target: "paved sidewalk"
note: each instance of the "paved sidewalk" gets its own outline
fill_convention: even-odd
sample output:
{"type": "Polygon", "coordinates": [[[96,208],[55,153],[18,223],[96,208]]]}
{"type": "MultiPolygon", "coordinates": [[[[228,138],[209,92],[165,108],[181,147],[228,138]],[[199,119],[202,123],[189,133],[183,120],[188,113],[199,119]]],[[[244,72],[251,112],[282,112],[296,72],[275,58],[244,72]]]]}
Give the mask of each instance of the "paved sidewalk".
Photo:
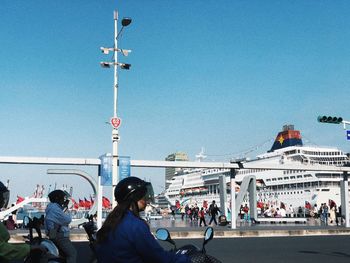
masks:
{"type": "MultiPolygon", "coordinates": [[[[309,236],[332,235],[350,235],[350,228],[346,228],[343,226],[327,225],[329,226],[322,225],[319,220],[312,219],[308,219],[306,224],[288,223],[266,223],[254,224],[246,222],[237,221],[237,229],[232,230],[230,225],[224,226],[213,226],[214,230],[214,237],[219,238],[234,238],[257,237],[272,237],[295,236],[309,236]]],[[[187,219],[181,220],[181,215],[174,220],[169,217],[165,217],[161,219],[152,219],[149,223],[152,232],[155,232],[157,228],[164,228],[168,229],[173,239],[194,238],[203,238],[204,236],[205,227],[199,227],[197,221],[191,221],[187,219]]],[[[19,230],[11,231],[11,242],[23,242],[23,235],[28,235],[29,230],[21,229],[19,230]]],[[[71,239],[74,241],[87,241],[87,237],[83,229],[73,229],[71,232],[71,239]]]]}

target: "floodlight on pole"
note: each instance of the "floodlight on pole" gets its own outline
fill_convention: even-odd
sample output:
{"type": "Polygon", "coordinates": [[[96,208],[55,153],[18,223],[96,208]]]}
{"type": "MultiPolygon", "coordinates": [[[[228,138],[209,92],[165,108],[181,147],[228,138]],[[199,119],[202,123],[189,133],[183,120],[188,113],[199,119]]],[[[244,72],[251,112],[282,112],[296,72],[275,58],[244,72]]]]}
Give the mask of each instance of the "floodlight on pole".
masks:
{"type": "Polygon", "coordinates": [[[122,56],[128,56],[128,54],[132,51],[130,50],[124,49],[112,48],[100,47],[101,52],[104,54],[108,55],[110,51],[111,52],[120,52],[124,55],[122,56]]]}

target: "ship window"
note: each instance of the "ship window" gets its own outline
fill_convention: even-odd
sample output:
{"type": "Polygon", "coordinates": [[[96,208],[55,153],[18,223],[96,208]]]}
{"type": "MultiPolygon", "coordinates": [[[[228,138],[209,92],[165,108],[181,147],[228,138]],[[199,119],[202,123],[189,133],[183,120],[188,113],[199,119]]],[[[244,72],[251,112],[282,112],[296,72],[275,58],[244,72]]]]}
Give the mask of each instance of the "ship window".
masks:
{"type": "Polygon", "coordinates": [[[289,178],[290,177],[285,177],[282,179],[288,180],[289,178]]]}
{"type": "Polygon", "coordinates": [[[271,181],[271,179],[267,179],[267,181],[271,181]]]}
{"type": "Polygon", "coordinates": [[[295,176],[291,176],[290,179],[295,179],[295,176]]]}
{"type": "Polygon", "coordinates": [[[272,181],[276,181],[276,178],[272,178],[272,181]]]}
{"type": "Polygon", "coordinates": [[[331,190],[329,189],[321,189],[321,191],[327,192],[331,190]]]}
{"type": "Polygon", "coordinates": [[[302,178],[302,175],[298,175],[297,178],[302,178]]]}

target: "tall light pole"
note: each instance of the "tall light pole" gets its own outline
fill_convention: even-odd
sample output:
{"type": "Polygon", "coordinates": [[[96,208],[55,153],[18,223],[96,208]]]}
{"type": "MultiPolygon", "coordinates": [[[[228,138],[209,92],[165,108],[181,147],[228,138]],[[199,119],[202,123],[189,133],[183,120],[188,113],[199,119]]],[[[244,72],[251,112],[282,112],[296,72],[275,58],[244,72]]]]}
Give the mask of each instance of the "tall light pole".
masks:
{"type": "Polygon", "coordinates": [[[114,68],[114,82],[113,89],[114,93],[113,106],[113,116],[110,121],[112,128],[112,184],[113,188],[112,199],[113,200],[112,204],[114,208],[116,206],[116,202],[113,195],[115,186],[119,183],[118,165],[118,149],[119,133],[119,129],[121,121],[117,114],[118,106],[117,108],[118,100],[118,67],[128,70],[131,66],[130,64],[122,63],[118,62],[118,52],[121,52],[126,57],[132,50],[118,49],[118,40],[124,28],[130,24],[132,20],[131,18],[122,18],[122,28],[118,33],[118,11],[114,10],[114,48],[109,48],[101,47],[101,51],[105,54],[109,54],[109,52],[114,52],[113,62],[101,62],[100,65],[104,68],[110,68],[112,65],[114,68]]]}

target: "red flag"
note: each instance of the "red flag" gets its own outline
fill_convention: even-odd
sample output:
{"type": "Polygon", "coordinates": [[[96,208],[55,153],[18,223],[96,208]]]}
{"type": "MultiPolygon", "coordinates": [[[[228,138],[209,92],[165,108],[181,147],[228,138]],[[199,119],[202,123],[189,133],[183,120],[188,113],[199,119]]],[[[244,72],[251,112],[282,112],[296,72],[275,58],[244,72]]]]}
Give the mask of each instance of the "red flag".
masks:
{"type": "Polygon", "coordinates": [[[103,196],[102,199],[102,204],[103,208],[108,209],[110,208],[111,204],[109,199],[103,196]]]}
{"type": "Polygon", "coordinates": [[[20,202],[24,201],[24,198],[20,196],[17,195],[17,199],[16,204],[20,203],[20,202]]]}
{"type": "Polygon", "coordinates": [[[85,198],[84,197],[85,203],[85,208],[90,209],[91,207],[91,202],[89,201],[85,198]]]}
{"type": "Polygon", "coordinates": [[[84,208],[85,208],[85,202],[83,200],[79,199],[79,207],[84,208]]]}
{"type": "Polygon", "coordinates": [[[79,204],[72,198],[71,198],[73,205],[73,209],[77,210],[79,208],[79,204]]]}

